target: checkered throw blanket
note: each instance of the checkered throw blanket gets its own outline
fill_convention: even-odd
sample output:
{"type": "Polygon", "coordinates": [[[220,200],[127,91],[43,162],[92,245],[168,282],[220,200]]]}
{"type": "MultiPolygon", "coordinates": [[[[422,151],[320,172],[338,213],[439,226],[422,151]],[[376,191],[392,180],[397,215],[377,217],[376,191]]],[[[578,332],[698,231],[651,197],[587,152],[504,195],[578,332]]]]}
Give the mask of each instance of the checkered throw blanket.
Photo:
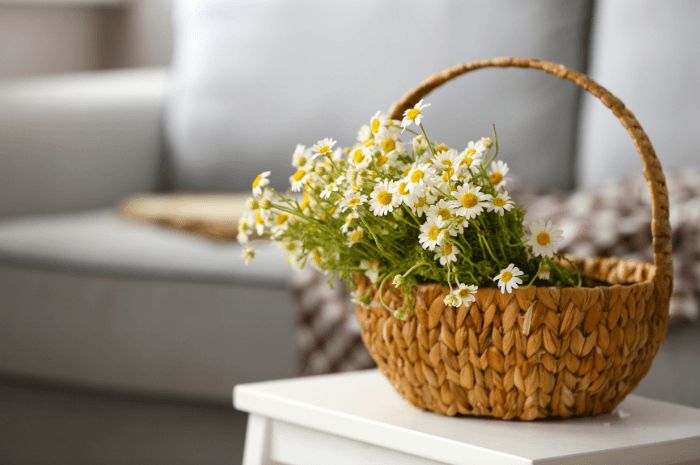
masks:
{"type": "MultiPolygon", "coordinates": [[[[651,216],[651,204],[646,180],[641,175],[614,180],[569,194],[537,196],[514,192],[512,196],[522,202],[527,210],[526,225],[540,218],[550,219],[564,230],[564,241],[559,251],[579,256],[615,256],[644,261],[653,261],[650,226],[651,216]]],[[[360,329],[355,317],[355,310],[344,283],[336,282],[333,290],[329,289],[326,276],[308,268],[294,276],[293,293],[298,314],[297,345],[300,357],[299,376],[371,368],[374,364],[360,338],[360,329]]],[[[698,322],[700,318],[700,167],[667,174],[670,204],[670,218],[673,234],[674,289],[670,305],[670,319],[698,322]]]]}

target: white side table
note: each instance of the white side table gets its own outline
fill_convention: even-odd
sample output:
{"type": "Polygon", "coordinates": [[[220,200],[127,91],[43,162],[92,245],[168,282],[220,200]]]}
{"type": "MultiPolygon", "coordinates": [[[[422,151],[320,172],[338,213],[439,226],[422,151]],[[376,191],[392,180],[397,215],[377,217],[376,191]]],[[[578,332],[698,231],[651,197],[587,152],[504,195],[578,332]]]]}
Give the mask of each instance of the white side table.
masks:
{"type": "Polygon", "coordinates": [[[630,396],[611,414],[591,418],[527,422],[465,417],[448,417],[417,409],[400,398],[387,381],[377,370],[239,385],[234,388],[234,407],[249,413],[243,465],[279,463],[291,465],[428,464],[642,464],[700,463],[700,410],[634,396],[630,396]]]}

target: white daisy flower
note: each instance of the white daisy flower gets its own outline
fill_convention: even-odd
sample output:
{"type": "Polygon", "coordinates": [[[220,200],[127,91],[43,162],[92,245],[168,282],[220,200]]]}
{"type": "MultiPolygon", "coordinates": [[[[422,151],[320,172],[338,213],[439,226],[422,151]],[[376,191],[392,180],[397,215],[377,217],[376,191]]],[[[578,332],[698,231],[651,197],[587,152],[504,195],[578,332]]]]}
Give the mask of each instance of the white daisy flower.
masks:
{"type": "Polygon", "coordinates": [[[340,211],[343,212],[349,208],[355,211],[358,206],[363,204],[367,202],[368,197],[353,189],[346,191],[342,200],[340,204],[340,211]]]}
{"type": "Polygon", "coordinates": [[[434,177],[430,178],[430,183],[438,189],[443,192],[447,192],[456,190],[455,182],[458,178],[454,168],[449,168],[442,171],[442,173],[434,177]]]}
{"type": "Polygon", "coordinates": [[[269,210],[259,209],[255,216],[255,225],[256,231],[258,235],[263,235],[265,228],[271,226],[271,220],[270,222],[271,216],[269,210]]]}
{"type": "Polygon", "coordinates": [[[342,175],[332,182],[321,192],[320,197],[326,199],[328,199],[333,192],[337,192],[339,189],[339,185],[342,184],[345,179],[345,175],[342,175]]]}
{"type": "Polygon", "coordinates": [[[430,215],[428,215],[424,224],[420,228],[421,233],[419,236],[419,242],[425,250],[434,251],[435,247],[444,243],[444,234],[442,230],[445,224],[441,217],[430,215]]]}
{"type": "Polygon", "coordinates": [[[331,154],[333,145],[337,142],[330,138],[326,138],[319,141],[311,147],[312,152],[315,152],[315,155],[311,158],[314,159],[320,156],[326,156],[331,154]]]}
{"type": "Polygon", "coordinates": [[[494,211],[498,213],[502,216],[504,215],[505,211],[510,211],[514,207],[514,203],[506,191],[502,193],[498,193],[495,197],[492,198],[491,202],[488,206],[488,211],[494,211]]]}
{"type": "Polygon", "coordinates": [[[453,149],[441,150],[443,151],[438,152],[434,159],[434,165],[439,168],[446,170],[450,169],[455,167],[455,163],[459,155],[457,151],[453,149]]]}
{"type": "Polygon", "coordinates": [[[478,151],[475,146],[473,142],[470,142],[467,148],[459,154],[460,160],[460,167],[471,168],[477,167],[482,164],[483,160],[483,151],[478,151]]]}
{"type": "Polygon", "coordinates": [[[422,115],[421,110],[431,105],[429,104],[423,104],[423,98],[411,109],[409,109],[404,112],[404,117],[402,121],[401,126],[404,130],[408,126],[414,121],[417,126],[421,124],[422,115]]]}
{"type": "Polygon", "coordinates": [[[245,247],[242,252],[242,253],[241,257],[245,259],[245,260],[246,265],[248,265],[250,261],[254,259],[257,253],[257,251],[256,250],[249,247],[245,247]]]}
{"type": "Polygon", "coordinates": [[[493,280],[498,280],[498,286],[501,290],[502,295],[504,292],[512,293],[512,290],[518,288],[518,284],[522,284],[522,280],[518,277],[525,274],[511,263],[507,268],[501,270],[500,274],[496,276],[493,280]]]}
{"type": "Polygon", "coordinates": [[[401,200],[396,194],[397,187],[388,179],[384,179],[375,185],[374,189],[370,196],[371,201],[370,206],[371,211],[377,216],[384,216],[398,206],[401,200]]]}
{"type": "Polygon", "coordinates": [[[489,180],[497,189],[505,186],[507,182],[512,180],[512,178],[504,176],[510,171],[506,163],[501,161],[496,161],[490,166],[489,180]]]}
{"type": "Polygon", "coordinates": [[[352,246],[353,245],[362,238],[363,233],[363,229],[362,228],[358,228],[354,231],[348,232],[347,235],[349,240],[348,242],[348,246],[352,246]]]}
{"type": "Polygon", "coordinates": [[[310,167],[304,167],[308,169],[302,168],[296,171],[295,174],[290,177],[291,190],[294,192],[299,192],[303,187],[309,179],[313,173],[310,167]]]}
{"type": "Polygon", "coordinates": [[[366,168],[372,160],[373,149],[366,147],[357,147],[356,149],[351,151],[349,157],[350,161],[354,166],[358,170],[362,170],[366,168]]]}
{"type": "Polygon", "coordinates": [[[411,207],[415,214],[420,217],[428,211],[431,205],[435,203],[436,196],[431,194],[427,192],[417,193],[417,191],[412,192],[417,196],[417,200],[411,207]]]}
{"type": "Polygon", "coordinates": [[[352,227],[355,225],[356,221],[355,220],[359,217],[358,213],[353,211],[352,213],[347,216],[344,223],[341,227],[340,229],[343,233],[347,233],[350,227],[352,227]]]}
{"type": "Polygon", "coordinates": [[[455,215],[448,201],[441,199],[437,201],[437,203],[429,207],[427,214],[431,216],[438,216],[442,218],[445,222],[449,222],[455,215]]]}
{"type": "Polygon", "coordinates": [[[357,136],[357,140],[361,143],[363,143],[369,140],[372,136],[372,132],[370,126],[366,125],[363,125],[358,131],[357,136]]]}
{"type": "Polygon", "coordinates": [[[461,306],[463,303],[466,307],[470,303],[475,301],[476,299],[474,295],[478,291],[478,287],[475,285],[470,285],[462,284],[458,283],[458,288],[453,290],[453,295],[457,298],[459,302],[457,306],[461,306]]]}
{"type": "Polygon", "coordinates": [[[411,190],[409,188],[409,182],[404,179],[397,182],[397,190],[396,194],[403,203],[409,207],[413,207],[414,204],[418,202],[418,195],[422,195],[419,189],[411,190]]]}
{"type": "Polygon", "coordinates": [[[269,179],[267,179],[271,172],[269,171],[265,171],[256,177],[252,184],[252,191],[254,196],[261,196],[263,189],[263,187],[269,184],[269,179]]]}
{"type": "Polygon", "coordinates": [[[378,280],[379,274],[378,266],[379,262],[376,260],[366,261],[368,260],[362,260],[360,264],[359,268],[365,272],[365,276],[369,278],[372,283],[374,283],[378,280]]]}
{"type": "Polygon", "coordinates": [[[530,227],[531,235],[528,240],[527,244],[531,246],[535,256],[542,256],[552,258],[557,249],[557,244],[563,240],[563,231],[550,221],[546,223],[542,220],[532,223],[530,227]]]}
{"type": "Polygon", "coordinates": [[[482,193],[480,186],[473,187],[466,184],[457,188],[457,190],[454,194],[457,200],[450,201],[451,206],[457,215],[462,216],[468,219],[472,219],[481,214],[485,207],[487,208],[492,197],[490,194],[482,193]]]}
{"type": "Polygon", "coordinates": [[[406,153],[405,144],[400,141],[401,140],[391,138],[385,138],[377,141],[384,155],[391,157],[393,155],[394,160],[398,155],[402,153],[406,153]]]}
{"type": "Polygon", "coordinates": [[[381,111],[377,111],[372,118],[369,126],[371,130],[372,134],[377,135],[384,131],[390,123],[389,116],[385,113],[381,111]]]}
{"type": "Polygon", "coordinates": [[[429,163],[425,163],[421,164],[414,164],[406,176],[406,180],[409,181],[409,189],[413,190],[417,188],[420,190],[425,190],[426,184],[426,180],[435,177],[436,173],[434,168],[429,163]]]}
{"type": "Polygon", "coordinates": [[[292,159],[292,166],[297,168],[301,168],[310,162],[312,153],[311,153],[310,149],[306,149],[305,145],[298,144],[294,152],[292,159]]]}
{"type": "Polygon", "coordinates": [[[289,225],[289,215],[285,213],[281,213],[276,217],[275,222],[271,228],[273,236],[273,238],[277,238],[288,229],[289,225]]]}
{"type": "Polygon", "coordinates": [[[457,258],[456,256],[459,252],[458,247],[453,246],[450,242],[446,242],[437,248],[437,252],[434,259],[438,261],[443,266],[450,262],[456,262],[457,258]]]}
{"type": "Polygon", "coordinates": [[[238,226],[238,233],[236,238],[240,244],[245,245],[249,242],[249,237],[253,232],[254,223],[255,219],[255,213],[252,211],[247,211],[242,217],[239,221],[238,226]]]}

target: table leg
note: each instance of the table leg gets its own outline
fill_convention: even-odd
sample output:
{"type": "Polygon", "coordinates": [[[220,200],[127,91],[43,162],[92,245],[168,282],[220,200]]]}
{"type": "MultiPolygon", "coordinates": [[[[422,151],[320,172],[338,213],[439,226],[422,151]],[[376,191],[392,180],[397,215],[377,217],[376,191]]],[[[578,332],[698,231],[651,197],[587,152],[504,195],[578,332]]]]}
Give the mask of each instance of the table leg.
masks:
{"type": "Polygon", "coordinates": [[[268,418],[254,414],[249,414],[247,425],[246,436],[243,458],[243,465],[266,465],[270,464],[269,453],[270,420],[268,418]]]}

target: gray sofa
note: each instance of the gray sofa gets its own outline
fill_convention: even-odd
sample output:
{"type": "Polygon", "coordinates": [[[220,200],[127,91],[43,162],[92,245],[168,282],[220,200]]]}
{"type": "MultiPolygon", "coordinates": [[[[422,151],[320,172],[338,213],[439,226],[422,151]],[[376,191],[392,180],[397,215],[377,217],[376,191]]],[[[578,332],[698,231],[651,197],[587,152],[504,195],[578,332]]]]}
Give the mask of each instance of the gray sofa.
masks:
{"type": "MultiPolygon", "coordinates": [[[[259,257],[246,268],[238,244],[220,243],[153,225],[128,221],[115,214],[114,206],[129,194],[168,190],[245,191],[256,174],[271,168],[274,186],[285,186],[294,145],[332,136],[348,146],[358,129],[377,109],[384,109],[425,77],[459,62],[505,55],[535,56],[586,71],[629,105],[649,134],[666,170],[693,162],[700,105],[681,104],[699,95],[688,76],[698,76],[698,64],[680,60],[696,41],[697,3],[646,4],[579,1],[567,2],[443,2],[433,5],[362,2],[353,5],[276,2],[261,5],[216,1],[175,3],[176,49],[172,68],[108,71],[0,82],[0,379],[28,408],[14,410],[13,422],[33,412],[39,425],[52,400],[68,402],[55,392],[71,392],[75,399],[111,396],[130,407],[139,400],[161,412],[170,408],[230,408],[230,389],[237,383],[293,376],[296,364],[294,310],[288,290],[291,272],[276,248],[263,245],[259,257]],[[669,61],[684,73],[659,72],[648,64],[669,61]],[[663,30],[662,40],[646,44],[649,23],[663,30]],[[407,25],[416,23],[419,41],[400,38],[407,25]],[[312,26],[333,20],[322,35],[312,26]],[[381,26],[392,40],[377,38],[381,26]],[[25,389],[41,394],[22,398],[25,389]]],[[[504,156],[522,184],[541,191],[564,190],[641,168],[630,139],[615,120],[571,85],[532,71],[491,70],[461,80],[431,96],[431,123],[439,139],[459,145],[489,134],[491,123],[496,123],[504,156]]],[[[639,393],[700,407],[700,381],[684,367],[698,359],[697,326],[671,328],[669,342],[639,393]],[[674,388],[658,382],[659,375],[672,379],[674,388]]],[[[103,463],[176,461],[169,446],[180,442],[171,430],[172,442],[134,441],[130,455],[105,457],[114,445],[87,451],[85,443],[53,454],[61,461],[103,463]]],[[[40,455],[6,439],[0,457],[19,463],[44,463],[40,455]]],[[[197,410],[204,434],[193,449],[213,453],[227,442],[206,443],[218,420],[197,410]]],[[[84,420],[90,424],[110,423],[126,410],[115,407],[108,418],[84,420]]],[[[183,431],[195,431],[193,416],[178,416],[183,431]]],[[[92,414],[74,409],[76,425],[92,414]]],[[[132,422],[145,421],[137,407],[132,422]]]]}

